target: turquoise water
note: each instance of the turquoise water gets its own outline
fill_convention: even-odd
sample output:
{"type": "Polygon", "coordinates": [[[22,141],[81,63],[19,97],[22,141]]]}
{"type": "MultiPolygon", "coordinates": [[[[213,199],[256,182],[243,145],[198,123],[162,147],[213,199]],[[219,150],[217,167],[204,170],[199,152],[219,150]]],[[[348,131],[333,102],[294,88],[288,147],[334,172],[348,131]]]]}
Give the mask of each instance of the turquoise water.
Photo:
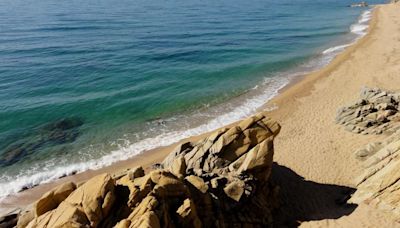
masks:
{"type": "Polygon", "coordinates": [[[0,4],[0,197],[17,192],[18,190],[55,179],[63,175],[99,167],[131,157],[147,149],[169,144],[188,136],[208,131],[252,114],[295,76],[315,69],[327,63],[348,44],[364,33],[368,17],[359,17],[367,9],[346,7],[353,1],[343,0],[305,0],[195,1],[191,0],[179,1],[96,1],[2,0],[0,4]]]}

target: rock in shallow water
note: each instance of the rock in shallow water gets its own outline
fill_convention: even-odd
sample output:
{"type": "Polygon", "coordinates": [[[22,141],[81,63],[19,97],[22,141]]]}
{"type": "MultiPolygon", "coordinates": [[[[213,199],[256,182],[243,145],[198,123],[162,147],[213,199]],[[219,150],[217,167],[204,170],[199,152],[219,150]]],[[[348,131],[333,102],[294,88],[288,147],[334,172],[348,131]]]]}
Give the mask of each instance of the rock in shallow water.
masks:
{"type": "Polygon", "coordinates": [[[51,123],[44,126],[42,129],[47,131],[66,130],[75,128],[79,127],[84,124],[83,123],[82,119],[75,117],[71,117],[67,118],[64,118],[51,123]]]}
{"type": "Polygon", "coordinates": [[[29,222],[28,227],[54,227],[58,226],[79,227],[212,227],[264,227],[272,224],[272,211],[277,206],[276,189],[269,180],[271,172],[273,152],[273,139],[279,133],[280,125],[261,114],[260,114],[241,122],[232,128],[218,130],[199,142],[182,144],[161,163],[160,168],[145,175],[140,168],[130,171],[125,175],[116,175],[113,179],[108,175],[101,175],[93,178],[73,191],[73,186],[67,187],[60,187],[46,194],[35,205],[36,211],[40,208],[39,213],[35,213],[33,220],[29,222]],[[45,207],[37,205],[50,205],[45,207]],[[51,202],[45,204],[39,202],[51,202]],[[54,195],[54,200],[50,199],[54,195]]]}
{"type": "Polygon", "coordinates": [[[43,141],[46,143],[59,144],[71,142],[75,141],[79,134],[78,128],[83,125],[83,121],[79,118],[73,117],[69,117],[71,118],[64,118],[51,123],[44,126],[40,129],[41,139],[43,141]]]}
{"type": "Polygon", "coordinates": [[[79,118],[73,117],[68,118],[64,118],[41,127],[33,132],[32,135],[22,139],[18,142],[10,145],[1,153],[0,158],[0,166],[8,166],[16,163],[21,160],[25,157],[36,152],[40,149],[46,146],[58,145],[61,144],[74,142],[76,140],[80,133],[78,128],[83,125],[83,121],[79,118]]]}

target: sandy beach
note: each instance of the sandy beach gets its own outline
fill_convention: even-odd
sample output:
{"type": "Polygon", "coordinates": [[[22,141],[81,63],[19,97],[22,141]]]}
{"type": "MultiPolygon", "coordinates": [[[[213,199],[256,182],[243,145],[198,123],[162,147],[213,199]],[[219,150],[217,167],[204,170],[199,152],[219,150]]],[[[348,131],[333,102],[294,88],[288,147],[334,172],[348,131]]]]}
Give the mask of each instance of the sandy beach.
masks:
{"type": "MultiPolygon", "coordinates": [[[[359,161],[355,159],[354,154],[356,150],[369,142],[381,140],[384,136],[354,134],[345,130],[334,121],[338,108],[358,99],[361,88],[366,87],[378,87],[383,89],[396,91],[400,82],[400,4],[388,4],[375,7],[368,34],[340,54],[326,67],[308,75],[284,88],[279,95],[267,103],[264,108],[276,106],[275,110],[269,112],[268,116],[279,122],[282,128],[280,133],[274,142],[275,149],[274,160],[280,167],[285,167],[304,179],[291,185],[300,191],[307,191],[307,187],[304,182],[316,184],[320,187],[314,189],[316,194],[306,193],[315,200],[301,199],[296,199],[295,207],[307,214],[309,221],[300,221],[302,227],[378,227],[395,227],[400,225],[394,222],[390,215],[378,210],[366,204],[360,204],[354,210],[333,212],[328,212],[335,207],[320,208],[328,194],[323,190],[336,186],[355,187],[354,178],[361,174],[363,168],[359,161]]],[[[11,197],[0,204],[0,208],[6,209],[26,205],[33,202],[45,192],[62,182],[71,181],[80,182],[98,174],[106,172],[115,173],[130,167],[141,166],[150,169],[151,165],[161,161],[177,144],[146,152],[138,156],[95,171],[89,171],[71,176],[65,177],[53,183],[41,185],[22,192],[15,196],[11,197]]],[[[181,141],[194,141],[203,136],[198,136],[181,141]]]]}

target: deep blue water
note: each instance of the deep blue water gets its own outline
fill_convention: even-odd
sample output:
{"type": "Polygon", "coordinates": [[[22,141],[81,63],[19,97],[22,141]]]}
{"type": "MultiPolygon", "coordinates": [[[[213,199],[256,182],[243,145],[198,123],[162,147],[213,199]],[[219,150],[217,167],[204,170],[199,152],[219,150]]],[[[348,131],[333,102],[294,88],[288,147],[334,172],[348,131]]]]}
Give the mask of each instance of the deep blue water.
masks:
{"type": "Polygon", "coordinates": [[[346,7],[353,1],[343,0],[260,0],[182,1],[138,0],[134,1],[76,0],[65,1],[1,0],[0,6],[0,197],[22,188],[54,179],[62,175],[91,168],[96,168],[134,155],[144,150],[171,143],[181,138],[213,129],[251,114],[298,72],[307,72],[325,64],[335,55],[335,51],[323,51],[331,47],[352,42],[359,34],[349,29],[366,9],[346,7]]]}

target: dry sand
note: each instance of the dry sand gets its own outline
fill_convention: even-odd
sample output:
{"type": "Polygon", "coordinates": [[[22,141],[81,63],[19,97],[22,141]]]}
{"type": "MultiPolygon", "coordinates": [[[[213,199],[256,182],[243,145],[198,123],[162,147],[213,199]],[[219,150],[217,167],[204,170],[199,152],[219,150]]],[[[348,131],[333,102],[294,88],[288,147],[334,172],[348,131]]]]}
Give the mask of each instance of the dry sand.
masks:
{"type": "MultiPolygon", "coordinates": [[[[278,164],[275,168],[276,172],[275,176],[282,174],[278,181],[287,183],[287,187],[282,189],[287,201],[296,202],[286,206],[287,210],[302,214],[304,218],[298,220],[302,227],[400,227],[400,223],[395,223],[390,215],[377,210],[365,204],[358,205],[338,206],[332,202],[337,191],[346,191],[354,186],[353,180],[361,173],[362,169],[361,165],[355,158],[353,154],[355,150],[371,141],[379,141],[384,136],[372,136],[358,135],[345,131],[343,127],[334,123],[335,115],[338,108],[357,99],[362,86],[375,87],[390,90],[400,90],[400,4],[389,4],[376,7],[368,35],[363,38],[334,59],[328,66],[316,72],[306,76],[301,80],[283,91],[275,98],[266,105],[275,105],[279,108],[270,112],[270,116],[278,121],[282,126],[281,132],[275,141],[275,160],[278,164]]],[[[164,148],[160,148],[131,159],[97,171],[91,171],[60,179],[55,183],[44,185],[25,191],[3,203],[0,208],[11,207],[18,205],[25,205],[35,200],[44,192],[61,182],[69,180],[81,181],[102,172],[112,172],[141,164],[146,167],[155,162],[159,162],[175,145],[164,148]]],[[[198,136],[183,141],[194,141],[198,136]]]]}

